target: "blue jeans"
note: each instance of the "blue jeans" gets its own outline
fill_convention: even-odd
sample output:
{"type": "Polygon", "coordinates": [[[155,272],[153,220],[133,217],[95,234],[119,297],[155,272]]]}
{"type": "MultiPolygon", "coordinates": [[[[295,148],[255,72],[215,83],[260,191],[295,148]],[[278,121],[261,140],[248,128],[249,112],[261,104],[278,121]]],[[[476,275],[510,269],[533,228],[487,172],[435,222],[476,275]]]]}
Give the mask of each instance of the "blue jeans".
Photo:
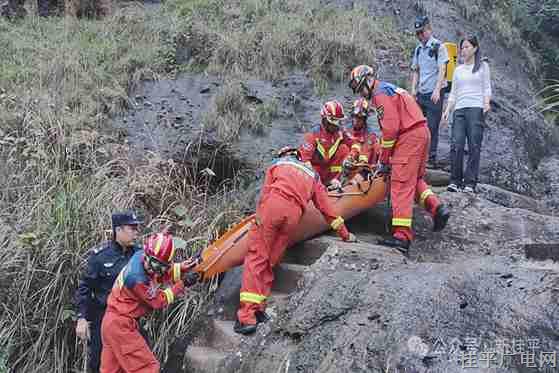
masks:
{"type": "Polygon", "coordinates": [[[426,117],[431,134],[431,143],[429,153],[429,161],[435,162],[437,158],[437,154],[439,135],[439,125],[441,121],[444,95],[441,92],[441,97],[438,103],[436,104],[431,101],[432,92],[430,93],[417,93],[417,101],[422,110],[425,117],[426,117]]]}
{"type": "Polygon", "coordinates": [[[461,186],[468,186],[475,188],[478,182],[480,162],[481,144],[482,146],[484,127],[484,118],[483,109],[473,107],[471,108],[462,108],[455,111],[451,137],[452,136],[450,156],[451,156],[451,183],[461,186]],[[464,174],[464,150],[467,138],[469,152],[466,169],[464,174]]]}

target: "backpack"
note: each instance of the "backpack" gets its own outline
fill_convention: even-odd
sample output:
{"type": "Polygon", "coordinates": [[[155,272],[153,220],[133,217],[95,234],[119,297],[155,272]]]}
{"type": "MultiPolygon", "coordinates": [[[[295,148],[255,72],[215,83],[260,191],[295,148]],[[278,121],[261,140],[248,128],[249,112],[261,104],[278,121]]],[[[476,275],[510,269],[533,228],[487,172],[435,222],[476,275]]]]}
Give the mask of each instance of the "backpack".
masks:
{"type": "MultiPolygon", "coordinates": [[[[447,85],[444,91],[450,91],[450,87],[451,88],[454,71],[458,63],[458,47],[456,43],[446,42],[441,44],[446,48],[449,60],[446,64],[446,75],[447,85]]],[[[429,51],[429,57],[435,57],[435,60],[438,61],[438,56],[441,43],[434,43],[429,51]]],[[[417,60],[419,57],[419,46],[417,46],[415,52],[417,60]]]]}

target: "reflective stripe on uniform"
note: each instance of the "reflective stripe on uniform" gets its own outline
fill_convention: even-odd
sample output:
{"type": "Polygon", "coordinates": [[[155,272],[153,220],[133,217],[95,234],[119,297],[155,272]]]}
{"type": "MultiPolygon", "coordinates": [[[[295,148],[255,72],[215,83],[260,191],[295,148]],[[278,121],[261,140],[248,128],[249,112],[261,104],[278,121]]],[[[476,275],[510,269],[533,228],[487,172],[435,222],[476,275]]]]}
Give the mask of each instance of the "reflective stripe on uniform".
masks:
{"type": "Polygon", "coordinates": [[[427,189],[421,193],[419,200],[421,206],[424,207],[425,207],[425,201],[429,196],[434,195],[433,191],[431,189],[427,189]]]}
{"type": "Polygon", "coordinates": [[[154,250],[154,252],[156,255],[158,254],[161,247],[161,245],[164,239],[163,235],[159,234],[158,235],[158,236],[154,250]]]}
{"type": "Polygon", "coordinates": [[[169,288],[168,288],[163,291],[166,298],[168,304],[170,304],[174,302],[174,298],[175,298],[173,291],[169,288]]]}
{"type": "Polygon", "coordinates": [[[116,280],[117,285],[119,289],[122,289],[124,285],[124,268],[119,274],[116,280]]]}
{"type": "Polygon", "coordinates": [[[392,221],[392,225],[395,226],[411,227],[412,225],[412,219],[410,218],[393,218],[392,221]]]}
{"type": "Polygon", "coordinates": [[[172,245],[170,256],[166,259],[169,261],[172,261],[174,257],[175,250],[175,246],[173,242],[172,245]]]}
{"type": "Polygon", "coordinates": [[[386,140],[382,139],[381,142],[381,146],[384,148],[390,148],[394,147],[396,141],[394,140],[386,140]]]}
{"type": "Polygon", "coordinates": [[[181,278],[181,267],[180,263],[175,263],[173,266],[173,272],[172,274],[173,282],[178,282],[181,278]]]}
{"type": "Polygon", "coordinates": [[[311,169],[310,169],[304,164],[303,164],[288,160],[280,160],[275,163],[275,165],[289,165],[297,168],[313,178],[317,177],[316,176],[315,172],[311,169]]]}
{"type": "Polygon", "coordinates": [[[340,172],[342,171],[342,166],[330,166],[329,169],[329,171],[333,173],[340,172]]]}
{"type": "Polygon", "coordinates": [[[260,294],[248,292],[241,292],[240,295],[240,302],[259,304],[263,303],[266,299],[267,297],[260,294]]]}
{"type": "Polygon", "coordinates": [[[344,219],[340,216],[339,216],[331,222],[331,228],[335,231],[337,231],[344,223],[344,219]]]}
{"type": "Polygon", "coordinates": [[[317,145],[317,149],[323,158],[328,160],[332,158],[335,154],[341,141],[343,140],[343,136],[340,136],[330,148],[329,147],[328,155],[326,155],[326,151],[318,138],[316,140],[317,145]]]}

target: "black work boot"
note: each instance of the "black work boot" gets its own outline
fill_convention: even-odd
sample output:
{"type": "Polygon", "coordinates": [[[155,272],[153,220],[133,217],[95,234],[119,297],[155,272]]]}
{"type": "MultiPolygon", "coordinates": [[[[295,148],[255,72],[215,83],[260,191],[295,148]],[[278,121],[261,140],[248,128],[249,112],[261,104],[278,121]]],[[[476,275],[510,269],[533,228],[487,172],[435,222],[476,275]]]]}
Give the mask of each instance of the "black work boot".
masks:
{"type": "Polygon", "coordinates": [[[262,311],[257,311],[256,310],[255,315],[257,321],[257,325],[259,323],[263,323],[267,322],[271,319],[269,315],[266,312],[262,311]]]}
{"type": "Polygon", "coordinates": [[[255,333],[257,329],[257,325],[255,324],[243,324],[237,319],[234,325],[234,332],[239,333],[237,334],[249,335],[255,333]]]}
{"type": "Polygon", "coordinates": [[[450,216],[450,212],[446,205],[444,204],[440,204],[437,208],[434,218],[434,222],[433,231],[436,232],[440,231],[445,228],[446,225],[450,216]]]}
{"type": "Polygon", "coordinates": [[[402,240],[395,237],[390,237],[378,241],[378,244],[390,247],[392,247],[396,248],[400,251],[405,255],[407,254],[410,246],[410,241],[406,240],[402,240]]]}

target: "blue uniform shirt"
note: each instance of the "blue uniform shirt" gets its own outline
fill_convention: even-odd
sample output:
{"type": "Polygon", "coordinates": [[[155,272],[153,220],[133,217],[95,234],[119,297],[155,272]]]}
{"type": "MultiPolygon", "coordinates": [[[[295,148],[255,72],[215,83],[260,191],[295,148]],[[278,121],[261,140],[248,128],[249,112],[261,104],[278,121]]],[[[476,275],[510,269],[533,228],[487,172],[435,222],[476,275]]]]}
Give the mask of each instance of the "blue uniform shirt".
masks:
{"type": "Polygon", "coordinates": [[[136,251],[141,250],[141,248],[137,246],[130,248],[125,252],[119,244],[115,241],[108,241],[100,246],[91,250],[87,261],[87,267],[80,280],[77,293],[78,313],[78,317],[89,319],[92,311],[105,311],[107,299],[110,293],[115,280],[118,275],[136,251]]]}
{"type": "Polygon", "coordinates": [[[431,94],[435,89],[438,77],[439,66],[446,64],[449,60],[446,48],[441,42],[433,37],[431,37],[425,45],[419,43],[414,50],[412,61],[412,70],[419,70],[418,94],[431,94]],[[438,58],[435,52],[436,48],[438,44],[438,58]]]}

